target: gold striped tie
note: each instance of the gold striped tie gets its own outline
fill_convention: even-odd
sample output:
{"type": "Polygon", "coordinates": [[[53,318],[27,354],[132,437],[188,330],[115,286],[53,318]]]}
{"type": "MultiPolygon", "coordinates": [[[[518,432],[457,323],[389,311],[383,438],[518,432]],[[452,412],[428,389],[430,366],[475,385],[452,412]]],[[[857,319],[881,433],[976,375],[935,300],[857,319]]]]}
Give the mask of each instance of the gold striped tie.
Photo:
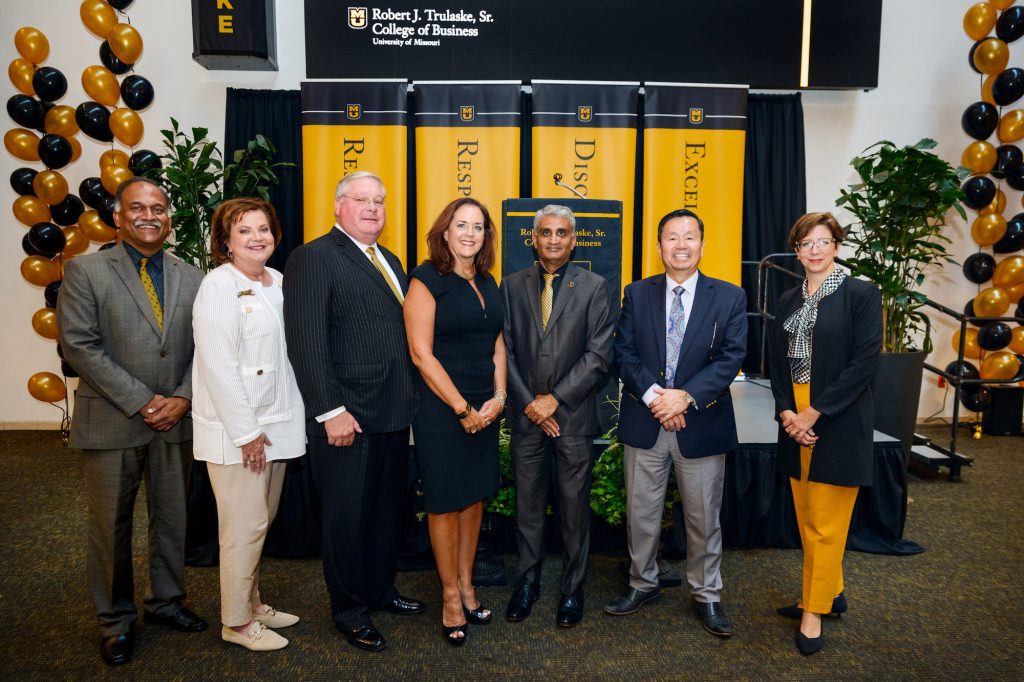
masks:
{"type": "Polygon", "coordinates": [[[392,279],[378,258],[373,246],[366,247],[366,252],[368,253],[373,264],[380,273],[400,303],[404,302],[404,298],[395,285],[392,279]]]}
{"type": "Polygon", "coordinates": [[[160,330],[162,331],[163,325],[163,316],[162,307],[158,297],[152,280],[147,270],[147,265],[150,259],[147,257],[142,257],[140,265],[140,279],[152,307],[160,330]]]}
{"type": "Polygon", "coordinates": [[[545,332],[551,314],[553,301],[553,281],[559,275],[548,273],[544,273],[544,287],[541,296],[541,314],[542,328],[545,332]]]}

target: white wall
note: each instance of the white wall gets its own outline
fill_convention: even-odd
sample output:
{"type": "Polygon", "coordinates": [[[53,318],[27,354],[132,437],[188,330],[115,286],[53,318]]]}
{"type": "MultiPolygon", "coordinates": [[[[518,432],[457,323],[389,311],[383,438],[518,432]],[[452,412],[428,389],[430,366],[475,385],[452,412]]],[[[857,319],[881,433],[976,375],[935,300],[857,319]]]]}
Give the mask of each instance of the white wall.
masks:
{"type": "MultiPolygon", "coordinates": [[[[905,145],[927,136],[939,140],[938,154],[956,165],[968,138],[959,127],[959,117],[967,105],[979,98],[980,79],[967,65],[966,56],[971,43],[960,28],[968,3],[959,0],[890,0],[883,5],[879,87],[871,92],[804,92],[809,210],[832,209],[839,188],[853,180],[848,161],[865,147],[883,138],[905,145]]],[[[139,146],[162,153],[160,131],[173,115],[184,127],[207,126],[213,139],[223,141],[225,88],[296,89],[305,75],[304,28],[300,2],[278,0],[277,25],[279,73],[207,71],[191,60],[191,11],[186,0],[137,0],[127,11],[133,25],[141,32],[145,47],[136,71],[150,79],[156,89],[156,101],[142,115],[147,134],[139,146]]],[[[25,388],[28,377],[38,371],[60,372],[54,342],[38,336],[31,328],[31,315],[44,304],[41,289],[25,282],[20,275],[22,226],[8,210],[16,197],[7,180],[13,169],[25,164],[0,150],[0,213],[7,228],[0,232],[0,320],[4,326],[0,368],[0,424],[23,427],[38,423],[50,425],[60,416],[54,408],[31,398],[25,388]]],[[[73,107],[87,99],[79,79],[84,67],[98,63],[99,40],[79,21],[79,0],[36,0],[32,2],[6,2],[0,21],[0,57],[9,61],[17,56],[12,36],[20,26],[35,26],[48,36],[52,50],[46,64],[60,69],[69,80],[69,93],[59,102],[73,107]]],[[[957,310],[975,290],[953,266],[928,281],[925,293],[957,310]]],[[[74,189],[84,177],[98,175],[97,160],[106,147],[78,134],[84,148],[83,157],[62,171],[74,189]]],[[[957,217],[949,232],[959,259],[974,251],[968,228],[957,217]]],[[[942,365],[952,359],[949,326],[937,330],[931,363],[942,365]]],[[[938,410],[943,393],[928,380],[919,412],[923,416],[938,410]]],[[[1020,210],[1019,195],[1010,189],[1007,216],[1020,210]]],[[[3,100],[17,92],[5,79],[3,100]]],[[[1023,50],[1017,46],[1011,65],[1022,62],[1023,50]]],[[[5,118],[5,131],[15,124],[5,118]]]]}

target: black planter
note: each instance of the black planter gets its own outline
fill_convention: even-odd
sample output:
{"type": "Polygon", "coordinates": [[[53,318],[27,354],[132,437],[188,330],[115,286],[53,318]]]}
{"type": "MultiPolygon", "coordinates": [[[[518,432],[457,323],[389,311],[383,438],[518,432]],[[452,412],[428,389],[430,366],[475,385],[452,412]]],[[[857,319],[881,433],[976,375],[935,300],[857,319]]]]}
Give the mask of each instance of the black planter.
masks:
{"type": "Polygon", "coordinates": [[[875,407],[875,429],[900,440],[904,455],[905,467],[908,462],[914,435],[916,428],[925,353],[920,350],[901,353],[881,352],[878,371],[872,388],[875,407]]]}

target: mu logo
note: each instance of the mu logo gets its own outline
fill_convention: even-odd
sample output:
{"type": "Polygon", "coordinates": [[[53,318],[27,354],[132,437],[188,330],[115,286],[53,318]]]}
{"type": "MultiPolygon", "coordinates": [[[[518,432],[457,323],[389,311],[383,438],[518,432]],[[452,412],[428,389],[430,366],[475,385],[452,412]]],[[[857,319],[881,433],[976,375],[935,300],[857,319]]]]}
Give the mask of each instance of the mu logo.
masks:
{"type": "Polygon", "coordinates": [[[474,120],[475,116],[475,106],[460,106],[460,117],[462,121],[470,121],[474,120]]]}
{"type": "Polygon", "coordinates": [[[361,115],[361,105],[357,104],[348,104],[346,108],[347,117],[351,120],[358,120],[361,115]]]}
{"type": "Polygon", "coordinates": [[[704,112],[702,108],[689,108],[689,119],[692,124],[698,125],[703,123],[704,117],[704,112]]]}
{"type": "Polygon", "coordinates": [[[592,106],[578,106],[578,117],[579,121],[584,122],[588,122],[592,120],[593,114],[592,106]]]}
{"type": "Polygon", "coordinates": [[[351,29],[364,29],[367,25],[367,7],[348,7],[348,24],[351,29]]]}

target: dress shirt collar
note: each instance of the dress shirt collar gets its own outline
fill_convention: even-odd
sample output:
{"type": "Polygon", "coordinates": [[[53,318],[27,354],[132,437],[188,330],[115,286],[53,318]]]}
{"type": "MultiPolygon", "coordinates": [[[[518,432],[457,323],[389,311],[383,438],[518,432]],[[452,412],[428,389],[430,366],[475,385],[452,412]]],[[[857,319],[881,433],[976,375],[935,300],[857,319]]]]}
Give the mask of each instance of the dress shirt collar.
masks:
{"type": "Polygon", "coordinates": [[[366,248],[372,247],[379,253],[380,249],[376,242],[369,244],[365,244],[356,239],[342,228],[337,222],[334,227],[347,237],[356,245],[358,249],[366,255],[366,248]]]}

